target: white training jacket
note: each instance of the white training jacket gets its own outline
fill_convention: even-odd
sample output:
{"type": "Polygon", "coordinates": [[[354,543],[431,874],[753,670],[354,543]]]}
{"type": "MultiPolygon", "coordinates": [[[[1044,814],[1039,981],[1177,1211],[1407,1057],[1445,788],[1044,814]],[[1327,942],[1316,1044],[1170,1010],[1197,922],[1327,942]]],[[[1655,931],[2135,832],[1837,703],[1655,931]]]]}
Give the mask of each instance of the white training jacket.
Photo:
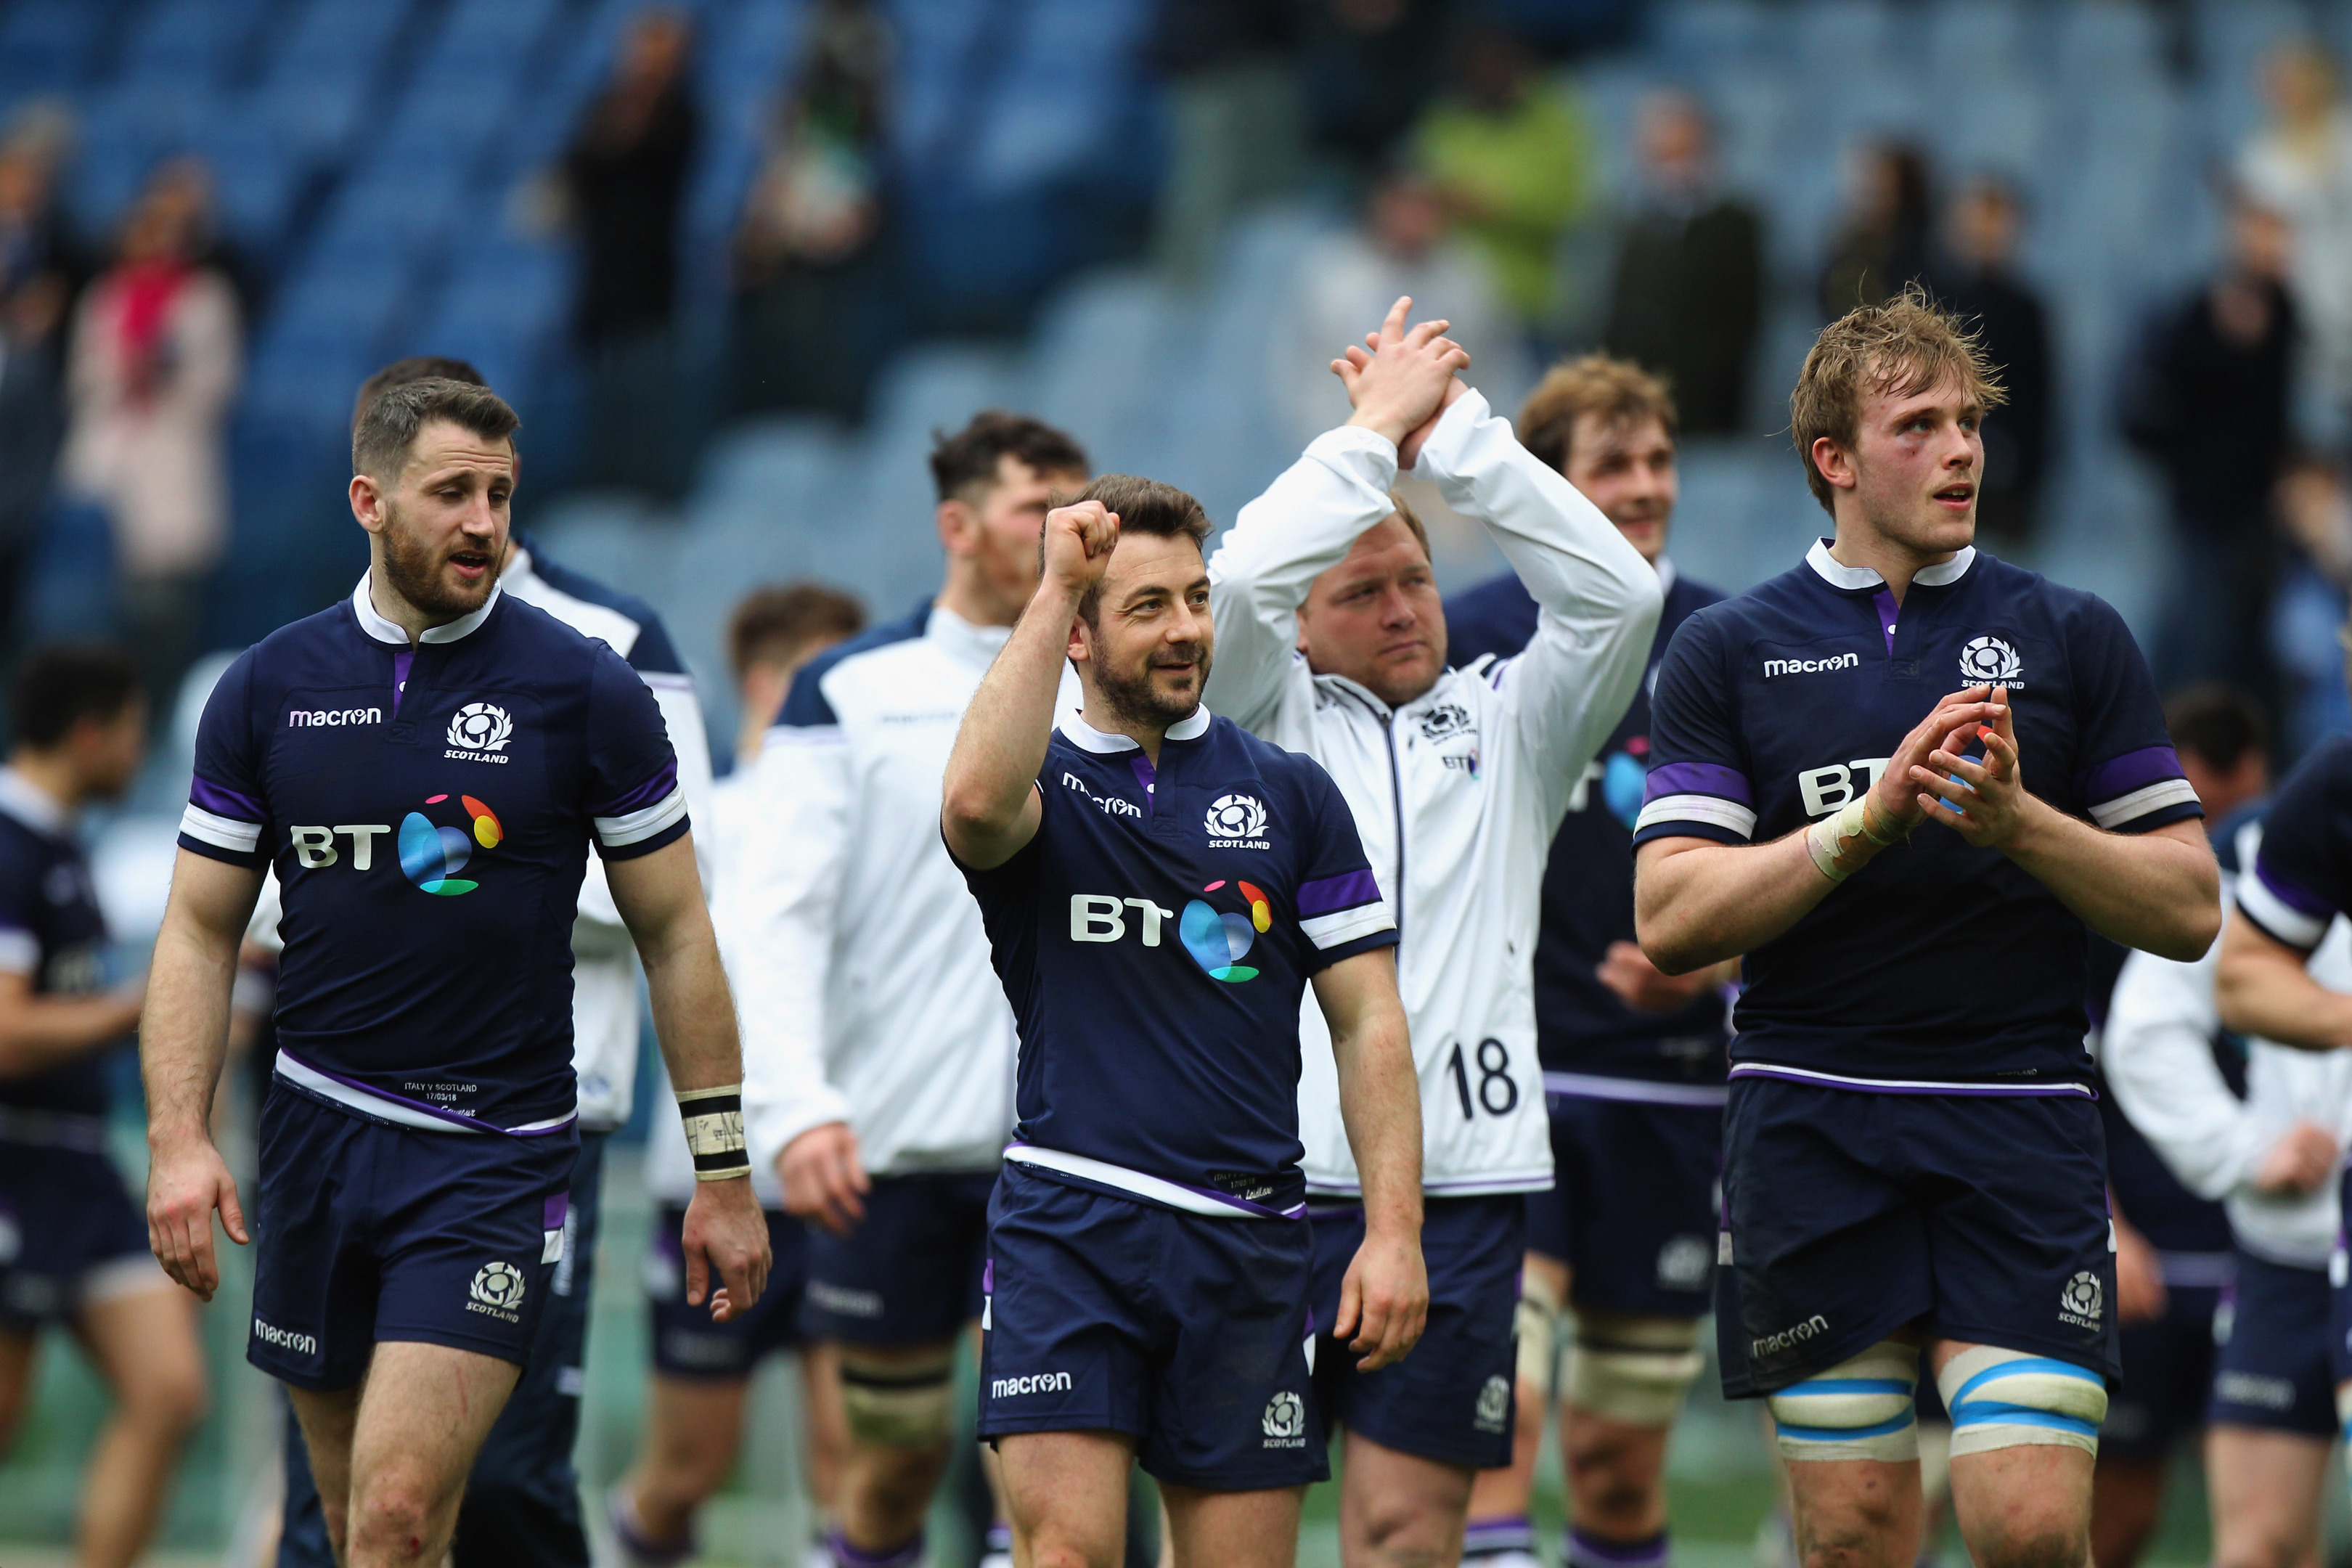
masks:
{"type": "MultiPolygon", "coordinates": [[[[1537,1044],[1531,972],[1546,858],[1572,789],[1625,711],[1641,680],[1663,601],[1657,574],[1596,507],[1517,443],[1511,426],[1473,390],[1448,409],[1425,443],[1414,473],[1435,483],[1450,508],[1484,523],[1541,608],[1537,635],[1519,656],[1446,671],[1425,695],[1394,710],[1353,680],[1313,674],[1297,648],[1297,610],[1318,575],[1344,558],[1360,534],[1392,514],[1397,448],[1381,435],[1347,426],[1326,433],[1239,517],[1210,563],[1216,645],[1206,703],[1270,742],[1311,755],[1330,773],[1352,809],[1364,847],[1400,930],[1400,980],[1423,1097],[1424,1192],[1439,1197],[1549,1189],[1554,1172],[1537,1044]]],[[[1302,1010],[1301,1132],[1309,1192],[1355,1195],[1361,1187],[1342,1121],[1327,1025],[1310,995],[1302,1010]]]]}
{"type": "MultiPolygon", "coordinates": [[[[965,710],[1010,628],[977,626],[933,605],[828,650],[802,672],[761,751],[718,902],[719,929],[744,1030],[746,1126],[755,1164],[769,1166],[796,1136],[824,1122],[847,1121],[857,1135],[864,1167],[874,1175],[996,1170],[1014,1124],[1015,1023],[992,962],[979,909],[943,845],[940,822],[944,770],[965,710]]],[[[1071,676],[1065,670],[1064,706],[1074,707],[1071,676]]]]}
{"type": "MultiPolygon", "coordinates": [[[[2200,1196],[2223,1201],[2236,1239],[2247,1251],[2272,1262],[2307,1268],[2326,1268],[2339,1226],[2337,1184],[2330,1179],[2307,1197],[2271,1196],[2255,1192],[2252,1184],[2264,1156],[2291,1124],[2309,1120],[2331,1131],[2340,1144],[2352,1144],[2352,1051],[2306,1051],[2259,1038],[2248,1038],[2248,1097],[2242,1103],[2229,1091],[2211,1058],[2210,1042],[2220,1025],[2213,987],[2221,945],[2219,940],[2201,960],[2187,964],[2133,951],[2117,980],[2099,1048],[2102,1069],[2119,1107],[2185,1186],[2200,1196]]],[[[2352,925],[2336,918],[2308,964],[2314,978],[2333,990],[2352,991],[2352,925]]],[[[2252,867],[2261,830],[2258,821],[2240,828],[2236,842],[2239,867],[2252,867]]],[[[2224,872],[2221,901],[2226,919],[2233,919],[2231,874],[2224,872]]]]}

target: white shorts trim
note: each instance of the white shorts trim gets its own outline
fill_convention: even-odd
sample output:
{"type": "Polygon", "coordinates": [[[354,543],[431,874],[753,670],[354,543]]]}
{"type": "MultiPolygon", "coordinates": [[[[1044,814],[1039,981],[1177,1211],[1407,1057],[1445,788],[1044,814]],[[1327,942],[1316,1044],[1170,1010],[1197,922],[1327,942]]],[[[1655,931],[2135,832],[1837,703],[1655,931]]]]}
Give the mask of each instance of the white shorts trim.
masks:
{"type": "Polygon", "coordinates": [[[78,1294],[79,1306],[87,1308],[157,1290],[178,1289],[178,1286],[163,1270],[159,1261],[149,1254],[128,1254],[91,1267],[80,1279],[78,1294]]]}
{"type": "Polygon", "coordinates": [[[1189,1213],[1223,1219],[1247,1218],[1299,1218],[1306,1214],[1303,1203],[1292,1210],[1279,1211],[1077,1154],[1025,1144],[1013,1144],[1004,1149],[1004,1160],[1077,1176],[1189,1213]]]}

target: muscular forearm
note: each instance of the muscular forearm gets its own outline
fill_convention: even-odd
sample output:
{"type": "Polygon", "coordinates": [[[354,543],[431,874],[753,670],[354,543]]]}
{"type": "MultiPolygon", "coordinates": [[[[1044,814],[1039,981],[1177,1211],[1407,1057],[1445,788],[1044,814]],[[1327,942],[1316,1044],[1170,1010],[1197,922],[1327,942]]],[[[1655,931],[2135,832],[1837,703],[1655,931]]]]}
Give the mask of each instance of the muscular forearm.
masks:
{"type": "Polygon", "coordinates": [[[735,1007],[707,915],[698,904],[684,908],[657,942],[639,942],[656,1033],[674,1089],[682,1092],[739,1083],[744,1077],[735,1007]]]}
{"type": "Polygon", "coordinates": [[[2014,835],[2001,847],[2005,854],[2051,890],[2091,928],[2118,943],[2179,962],[2193,962],[2210,948],[2221,924],[2218,868],[2196,825],[2188,825],[2191,837],[2159,830],[2136,835],[2107,833],[2028,795],[2014,835]]]}
{"type": "Polygon", "coordinates": [[[25,997],[0,1011],[0,1079],[31,1075],[62,1064],[123,1037],[138,1025],[141,1004],[117,995],[63,997],[25,997]]]}
{"type": "Polygon", "coordinates": [[[1697,839],[1664,839],[1643,846],[1638,856],[1635,892],[1637,940],[1645,955],[1664,973],[1676,975],[1739,957],[1788,931],[1835,887],[1812,861],[1801,831],[1759,846],[1727,846],[1697,839]]]}
{"type": "Polygon", "coordinates": [[[1050,740],[1062,669],[1080,595],[1049,577],[1040,584],[1009,640],[987,671],[961,722],[943,784],[943,819],[958,852],[978,847],[1013,829],[1035,784],[1050,740]]]}
{"type": "Polygon", "coordinates": [[[1405,1017],[1401,1005],[1333,1035],[1343,1121],[1359,1170],[1368,1229],[1418,1236],[1422,1218],[1422,1135],[1419,1094],[1405,1017]]]}
{"type": "Polygon", "coordinates": [[[226,1052],[238,946],[236,933],[205,930],[173,911],[157,938],[140,1028],[142,1074],[149,1111],[149,1141],[152,1147],[189,1138],[207,1138],[212,1100],[226,1052]]]}

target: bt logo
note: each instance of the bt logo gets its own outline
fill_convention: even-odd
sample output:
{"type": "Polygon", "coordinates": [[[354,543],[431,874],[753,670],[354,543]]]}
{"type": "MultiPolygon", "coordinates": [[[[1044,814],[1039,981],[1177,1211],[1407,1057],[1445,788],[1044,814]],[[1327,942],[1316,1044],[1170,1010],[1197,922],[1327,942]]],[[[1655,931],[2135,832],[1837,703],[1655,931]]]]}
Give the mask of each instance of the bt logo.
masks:
{"type": "MultiPolygon", "coordinates": [[[[436,826],[420,812],[409,812],[401,823],[396,842],[401,868],[416,887],[429,893],[455,896],[474,890],[479,883],[455,876],[465,867],[477,842],[484,848],[496,847],[505,837],[502,825],[489,806],[469,795],[457,797],[471,818],[471,837],[455,828],[436,826]]],[[[376,838],[394,832],[390,824],[289,827],[289,838],[299,865],[307,869],[320,869],[340,864],[343,853],[334,842],[338,835],[348,837],[351,868],[362,872],[372,870],[376,838]]],[[[448,801],[446,794],[428,797],[428,806],[448,801]]]]}
{"type": "Polygon", "coordinates": [[[1805,815],[1810,818],[1837,810],[1876,783],[1891,761],[1890,757],[1856,759],[1845,763],[1800,771],[1797,777],[1805,815]]]}
{"type": "MultiPolygon", "coordinates": [[[[1198,898],[1187,901],[1178,925],[1178,937],[1188,954],[1211,978],[1237,984],[1257,977],[1261,971],[1239,962],[1251,952],[1258,935],[1271,928],[1271,902],[1261,889],[1244,880],[1234,885],[1248,904],[1248,913],[1223,912],[1198,898]]],[[[1135,910],[1143,946],[1160,947],[1163,922],[1179,917],[1150,899],[1074,893],[1070,900],[1070,939],[1076,942],[1103,943],[1121,942],[1128,934],[1127,910],[1135,910]]],[[[1212,894],[1228,886],[1223,879],[1207,885],[1202,891],[1212,894]]]]}

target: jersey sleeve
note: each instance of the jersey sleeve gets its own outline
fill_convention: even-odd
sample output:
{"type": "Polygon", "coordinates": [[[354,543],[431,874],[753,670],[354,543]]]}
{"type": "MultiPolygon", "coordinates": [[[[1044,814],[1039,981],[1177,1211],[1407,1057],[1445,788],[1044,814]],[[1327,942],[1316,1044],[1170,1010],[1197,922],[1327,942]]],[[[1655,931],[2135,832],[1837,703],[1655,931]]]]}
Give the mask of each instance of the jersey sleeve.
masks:
{"type": "Polygon", "coordinates": [[[594,650],[589,696],[586,806],[600,853],[608,860],[635,858],[656,851],[686,835],[689,826],[688,801],[680,784],[678,762],[656,700],[640,677],[606,647],[594,650]]]}
{"type": "Polygon", "coordinates": [[[2336,736],[2314,750],[2285,780],[2266,814],[2252,872],[2242,871],[2236,882],[2236,907],[2259,929],[2279,942],[2307,953],[2317,947],[2333,917],[2352,903],[2352,879],[2347,879],[2345,852],[2346,821],[2334,807],[2352,776],[2352,741],[2336,736]]]}
{"type": "Polygon", "coordinates": [[[1633,840],[1635,846],[1658,838],[1685,836],[1730,846],[1749,843],[1757,826],[1756,797],[1737,730],[1726,667],[1710,618],[1701,613],[1685,621],[1669,643],[1652,697],[1652,760],[1633,840]]]}
{"type": "Polygon", "coordinates": [[[9,849],[0,849],[0,973],[37,982],[40,966],[40,942],[34,924],[40,893],[38,883],[40,868],[30,857],[9,849]]]}
{"type": "MultiPolygon", "coordinates": [[[[2122,617],[2103,601],[2093,599],[2071,642],[2081,651],[2074,683],[2082,766],[2072,782],[2093,822],[2103,830],[2138,834],[2173,822],[2203,817],[2203,806],[2185,776],[2165,725],[2161,702],[2147,664],[2122,617]]],[[[2031,780],[2032,758],[2023,759],[2031,780]]]]}
{"type": "Polygon", "coordinates": [[[199,722],[188,804],[184,813],[178,841],[180,847],[207,858],[256,868],[267,864],[275,847],[261,774],[261,760],[253,710],[254,653],[250,649],[231,664],[208,696],[199,722]]]}
{"type": "Polygon", "coordinates": [[[1350,810],[1341,792],[1320,765],[1303,756],[1297,758],[1301,772],[1302,819],[1308,823],[1307,849],[1295,897],[1303,944],[1302,972],[1310,975],[1359,953],[1397,943],[1399,937],[1391,910],[1370,866],[1350,810]]]}

